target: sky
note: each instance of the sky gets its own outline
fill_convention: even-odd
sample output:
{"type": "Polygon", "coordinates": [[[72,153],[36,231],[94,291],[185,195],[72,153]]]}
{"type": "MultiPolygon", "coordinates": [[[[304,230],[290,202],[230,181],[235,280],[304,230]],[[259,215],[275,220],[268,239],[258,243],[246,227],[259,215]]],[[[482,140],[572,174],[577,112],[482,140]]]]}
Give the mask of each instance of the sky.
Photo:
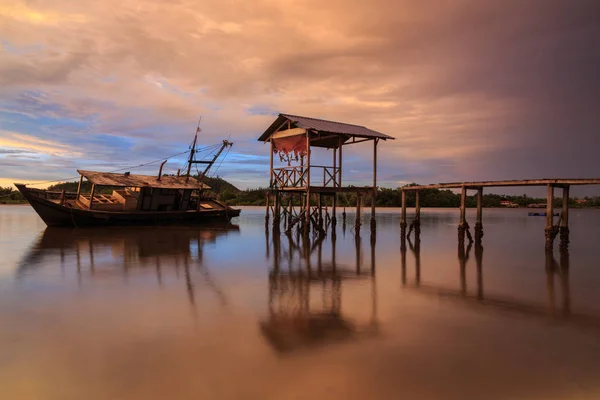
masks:
{"type": "MultiPolygon", "coordinates": [[[[200,145],[211,145],[228,138],[235,144],[216,173],[241,188],[265,186],[268,182],[269,150],[256,140],[281,112],[363,125],[397,138],[379,145],[379,186],[397,187],[410,182],[427,183],[471,180],[598,177],[600,173],[600,2],[596,0],[437,0],[292,0],[143,0],[0,0],[0,187],[16,182],[37,182],[74,177],[76,168],[108,171],[149,162],[187,150],[202,115],[200,145]]],[[[349,145],[344,166],[344,183],[367,184],[370,179],[372,146],[349,145]]],[[[167,173],[174,173],[185,160],[175,157],[164,166],[167,173]]],[[[132,170],[138,173],[157,173],[159,163],[132,170]]]]}

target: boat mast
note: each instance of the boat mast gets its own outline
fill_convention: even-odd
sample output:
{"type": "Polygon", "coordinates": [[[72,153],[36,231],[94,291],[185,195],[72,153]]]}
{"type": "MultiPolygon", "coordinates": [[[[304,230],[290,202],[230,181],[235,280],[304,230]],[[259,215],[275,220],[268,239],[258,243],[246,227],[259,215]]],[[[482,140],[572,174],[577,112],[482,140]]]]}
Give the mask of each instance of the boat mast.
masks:
{"type": "Polygon", "coordinates": [[[186,176],[186,183],[190,182],[189,181],[190,174],[192,165],[194,162],[195,149],[197,141],[198,132],[200,131],[200,127],[199,127],[201,120],[201,116],[198,122],[197,128],[193,142],[192,147],[191,145],[190,155],[188,161],[188,166],[186,176]]]}

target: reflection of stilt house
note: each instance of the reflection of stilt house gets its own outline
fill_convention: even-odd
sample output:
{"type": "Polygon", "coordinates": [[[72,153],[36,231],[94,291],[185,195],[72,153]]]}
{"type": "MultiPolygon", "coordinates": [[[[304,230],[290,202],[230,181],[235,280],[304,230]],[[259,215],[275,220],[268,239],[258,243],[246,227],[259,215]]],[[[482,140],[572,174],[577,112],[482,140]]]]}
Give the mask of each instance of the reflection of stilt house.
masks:
{"type": "Polygon", "coordinates": [[[338,265],[336,258],[336,237],[331,234],[331,258],[323,258],[324,235],[311,240],[307,235],[299,243],[295,243],[291,234],[283,238],[278,234],[273,236],[272,249],[267,247],[267,256],[273,260],[273,266],[269,274],[269,317],[260,324],[262,333],[271,345],[278,351],[283,353],[302,348],[308,348],[363,337],[377,333],[377,304],[375,280],[375,264],[374,241],[372,243],[370,266],[363,268],[361,241],[355,241],[356,249],[356,266],[338,265]],[[342,312],[342,289],[344,282],[360,279],[371,282],[371,315],[368,321],[351,319],[342,312]]]}
{"type": "MultiPolygon", "coordinates": [[[[273,225],[277,230],[282,218],[288,230],[298,223],[303,224],[305,233],[311,226],[323,230],[323,209],[330,201],[333,208],[332,223],[335,227],[335,219],[338,193],[357,193],[357,210],[359,210],[364,194],[373,196],[372,211],[374,215],[377,180],[377,145],[380,140],[394,139],[393,137],[371,130],[366,127],[311,118],[280,114],[270,127],[260,136],[259,141],[270,142],[270,191],[267,210],[273,213],[273,225]],[[342,186],[343,156],[343,146],[369,141],[373,143],[373,186],[347,187],[342,186]],[[328,165],[316,165],[311,158],[311,148],[320,148],[332,151],[332,163],[328,165]],[[282,165],[276,166],[277,158],[282,165]]],[[[373,217],[371,223],[374,228],[373,217]]]]}

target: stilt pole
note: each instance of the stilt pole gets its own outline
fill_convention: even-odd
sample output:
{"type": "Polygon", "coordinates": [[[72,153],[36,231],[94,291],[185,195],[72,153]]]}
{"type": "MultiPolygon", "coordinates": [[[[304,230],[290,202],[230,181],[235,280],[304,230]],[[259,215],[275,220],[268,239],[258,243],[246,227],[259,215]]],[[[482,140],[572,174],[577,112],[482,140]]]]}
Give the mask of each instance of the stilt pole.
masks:
{"type": "Polygon", "coordinates": [[[551,251],[553,250],[553,242],[556,235],[555,230],[553,224],[553,212],[554,188],[552,185],[548,185],[547,190],[547,203],[546,216],[545,239],[545,246],[546,250],[551,251]]]}
{"type": "Polygon", "coordinates": [[[310,133],[307,129],[306,134],[306,147],[307,151],[306,158],[306,200],[305,219],[305,223],[304,232],[306,236],[309,233],[310,229],[310,216],[311,218],[310,211],[310,171],[311,160],[310,147],[310,133]]]}
{"type": "Polygon", "coordinates": [[[460,218],[458,228],[458,237],[459,245],[464,245],[465,234],[466,228],[466,198],[467,194],[465,185],[461,188],[460,209],[460,218]]]}
{"type": "Polygon", "coordinates": [[[562,208],[561,222],[560,231],[560,250],[564,251],[568,250],[569,242],[569,192],[570,188],[568,185],[563,187],[562,208]]]}
{"type": "Polygon", "coordinates": [[[371,217],[371,230],[374,234],[376,227],[376,222],[375,215],[376,211],[377,189],[377,148],[378,140],[377,137],[374,141],[373,154],[373,190],[372,194],[371,217]]]}
{"type": "Polygon", "coordinates": [[[406,229],[407,225],[406,218],[406,191],[402,190],[401,193],[401,220],[400,224],[401,232],[401,239],[404,241],[406,237],[406,229]]]}
{"type": "Polygon", "coordinates": [[[483,187],[479,187],[477,190],[477,214],[475,228],[475,241],[480,244],[483,236],[482,213],[483,191],[483,187]]]}

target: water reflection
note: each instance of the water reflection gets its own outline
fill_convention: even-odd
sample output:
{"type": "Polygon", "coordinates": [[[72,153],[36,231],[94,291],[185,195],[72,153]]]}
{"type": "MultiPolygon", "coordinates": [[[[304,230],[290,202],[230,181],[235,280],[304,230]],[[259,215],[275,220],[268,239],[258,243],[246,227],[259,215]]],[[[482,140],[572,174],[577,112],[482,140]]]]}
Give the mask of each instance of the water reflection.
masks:
{"type": "Polygon", "coordinates": [[[163,269],[167,268],[174,272],[177,279],[183,275],[190,305],[195,306],[195,280],[197,276],[204,284],[209,287],[222,305],[227,304],[226,296],[203,263],[203,248],[206,244],[215,242],[218,237],[240,231],[238,225],[230,225],[203,229],[184,227],[162,227],[158,229],[138,227],[73,229],[67,228],[46,228],[37,241],[21,260],[16,270],[16,278],[20,280],[39,272],[58,261],[62,277],[66,275],[66,266],[75,265],[78,285],[82,284],[83,279],[103,278],[108,275],[120,274],[125,284],[129,282],[130,274],[146,272],[153,270],[158,285],[163,286],[163,269]]]}
{"type": "Polygon", "coordinates": [[[600,315],[596,315],[571,312],[571,292],[569,276],[570,266],[570,257],[568,251],[561,251],[558,261],[552,251],[545,251],[544,263],[545,277],[545,284],[547,296],[544,307],[538,304],[521,301],[499,295],[488,295],[484,293],[483,246],[479,243],[464,245],[459,245],[457,250],[459,283],[456,289],[423,283],[421,277],[421,263],[420,240],[417,236],[414,244],[407,238],[408,245],[414,260],[415,279],[412,283],[407,280],[407,245],[401,245],[402,286],[407,289],[417,289],[418,292],[450,300],[459,300],[464,304],[476,304],[487,310],[494,311],[505,311],[517,313],[528,316],[544,316],[581,326],[600,328],[600,315]],[[477,277],[475,290],[467,288],[467,272],[473,247],[477,277]],[[557,290],[557,281],[559,286],[557,290]]]}
{"type": "Polygon", "coordinates": [[[337,235],[295,238],[291,235],[282,236],[275,233],[270,242],[267,235],[266,257],[273,262],[269,274],[268,299],[268,317],[260,323],[261,332],[269,344],[280,353],[287,353],[304,348],[313,348],[339,342],[373,336],[378,332],[377,303],[377,290],[375,276],[375,236],[370,237],[370,258],[368,263],[364,262],[363,245],[360,236],[356,235],[354,243],[355,265],[345,265],[337,262],[337,235]],[[370,285],[370,299],[363,299],[371,302],[369,319],[364,320],[352,320],[344,312],[342,306],[342,294],[345,283],[359,281],[370,285]]]}

